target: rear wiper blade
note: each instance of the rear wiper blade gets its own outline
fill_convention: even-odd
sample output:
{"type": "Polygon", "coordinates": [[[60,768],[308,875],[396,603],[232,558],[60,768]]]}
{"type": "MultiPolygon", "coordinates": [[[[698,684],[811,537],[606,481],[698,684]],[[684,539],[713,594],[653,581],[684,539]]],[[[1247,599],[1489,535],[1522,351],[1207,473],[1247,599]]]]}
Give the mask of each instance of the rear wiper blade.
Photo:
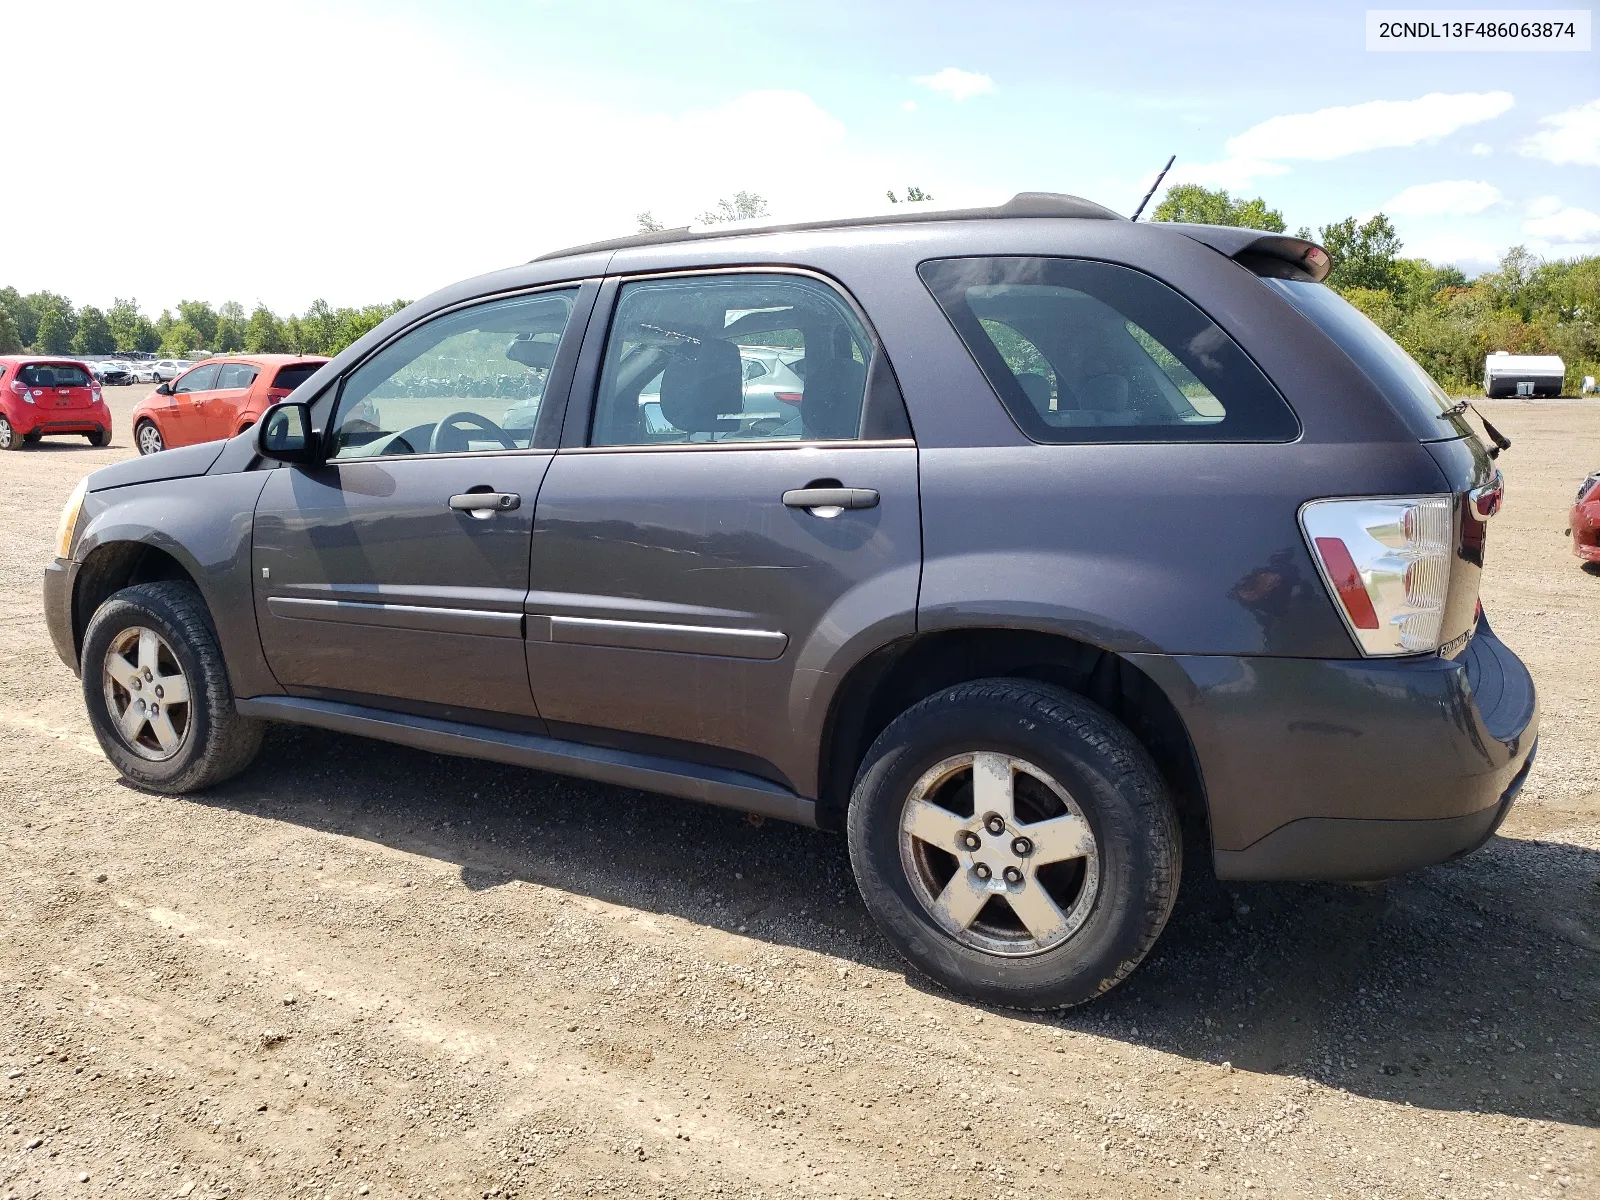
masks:
{"type": "Polygon", "coordinates": [[[1473,404],[1470,400],[1462,400],[1438,414],[1441,420],[1449,419],[1461,415],[1470,410],[1480,421],[1495,447],[1490,453],[1490,458],[1497,458],[1500,452],[1510,448],[1512,444],[1473,404]]]}

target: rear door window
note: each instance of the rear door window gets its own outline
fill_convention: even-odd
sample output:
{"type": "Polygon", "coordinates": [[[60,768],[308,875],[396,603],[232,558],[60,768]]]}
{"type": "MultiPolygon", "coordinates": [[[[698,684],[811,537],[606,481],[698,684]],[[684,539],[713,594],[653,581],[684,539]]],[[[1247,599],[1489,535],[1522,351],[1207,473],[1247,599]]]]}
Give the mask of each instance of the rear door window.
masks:
{"type": "Polygon", "coordinates": [[[216,386],[219,389],[239,389],[248,388],[259,373],[257,368],[249,364],[229,363],[222,365],[216,386]]]}
{"type": "Polygon", "coordinates": [[[1029,439],[1045,443],[1118,442],[1287,442],[1299,435],[1298,421],[1284,399],[1236,343],[1182,295],[1150,276],[1123,266],[1082,260],[1040,257],[952,259],[927,261],[918,270],[1010,414],[1029,439]]]}

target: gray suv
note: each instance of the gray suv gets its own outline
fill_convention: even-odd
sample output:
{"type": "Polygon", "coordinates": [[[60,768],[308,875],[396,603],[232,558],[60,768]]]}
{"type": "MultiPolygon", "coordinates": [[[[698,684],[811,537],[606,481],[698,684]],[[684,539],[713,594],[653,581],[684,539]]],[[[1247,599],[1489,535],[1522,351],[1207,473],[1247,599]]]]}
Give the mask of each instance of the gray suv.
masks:
{"type": "Polygon", "coordinates": [[[1001,207],[730,231],[671,231],[580,247],[445,289],[398,314],[320,369],[246,435],[103,468],[70,498],[43,599],[58,653],[81,675],[87,707],[105,754],[136,786],[182,794],[245,769],[268,721],[287,721],[652,790],[844,832],[864,900],[890,942],[917,968],[965,996],[1026,1009],[1074,1005],[1110,989],[1147,955],[1174,906],[1186,827],[1225,880],[1374,880],[1469,852],[1494,833],[1533,760],[1538,712],[1529,673],[1494,634],[1477,601],[1486,530],[1502,494],[1493,454],[1422,369],[1321,282],[1327,253],[1296,238],[1232,228],[1135,224],[1077,198],[1024,193],[1001,207]],[[782,348],[782,419],[750,419],[747,364],[782,348]]]}

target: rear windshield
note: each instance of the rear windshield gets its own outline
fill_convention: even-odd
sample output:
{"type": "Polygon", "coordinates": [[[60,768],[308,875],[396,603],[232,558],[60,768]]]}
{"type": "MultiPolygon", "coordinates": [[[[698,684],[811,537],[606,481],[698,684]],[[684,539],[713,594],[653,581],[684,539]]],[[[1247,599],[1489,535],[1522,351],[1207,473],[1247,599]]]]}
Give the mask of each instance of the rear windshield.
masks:
{"type": "Polygon", "coordinates": [[[279,369],[272,386],[276,389],[293,390],[319,370],[322,363],[291,364],[279,369]]]}
{"type": "Polygon", "coordinates": [[[1449,417],[1442,415],[1455,404],[1436,382],[1384,331],[1332,289],[1319,283],[1267,277],[1263,282],[1278,291],[1349,356],[1383,394],[1413,434],[1423,441],[1449,440],[1472,432],[1461,415],[1449,417]]]}
{"type": "Polygon", "coordinates": [[[21,382],[33,387],[74,387],[89,386],[90,377],[84,368],[76,365],[62,364],[26,364],[20,370],[18,376],[21,382]]]}

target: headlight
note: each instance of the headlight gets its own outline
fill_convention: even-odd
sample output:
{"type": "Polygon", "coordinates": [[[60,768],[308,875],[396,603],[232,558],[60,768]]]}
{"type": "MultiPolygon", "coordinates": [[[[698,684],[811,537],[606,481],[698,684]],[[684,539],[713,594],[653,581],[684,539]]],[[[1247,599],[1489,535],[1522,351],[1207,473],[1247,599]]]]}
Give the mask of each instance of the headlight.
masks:
{"type": "Polygon", "coordinates": [[[58,526],[56,542],[56,557],[65,559],[70,556],[80,513],[87,487],[87,476],[78,483],[70,494],[62,512],[58,526]]]}

